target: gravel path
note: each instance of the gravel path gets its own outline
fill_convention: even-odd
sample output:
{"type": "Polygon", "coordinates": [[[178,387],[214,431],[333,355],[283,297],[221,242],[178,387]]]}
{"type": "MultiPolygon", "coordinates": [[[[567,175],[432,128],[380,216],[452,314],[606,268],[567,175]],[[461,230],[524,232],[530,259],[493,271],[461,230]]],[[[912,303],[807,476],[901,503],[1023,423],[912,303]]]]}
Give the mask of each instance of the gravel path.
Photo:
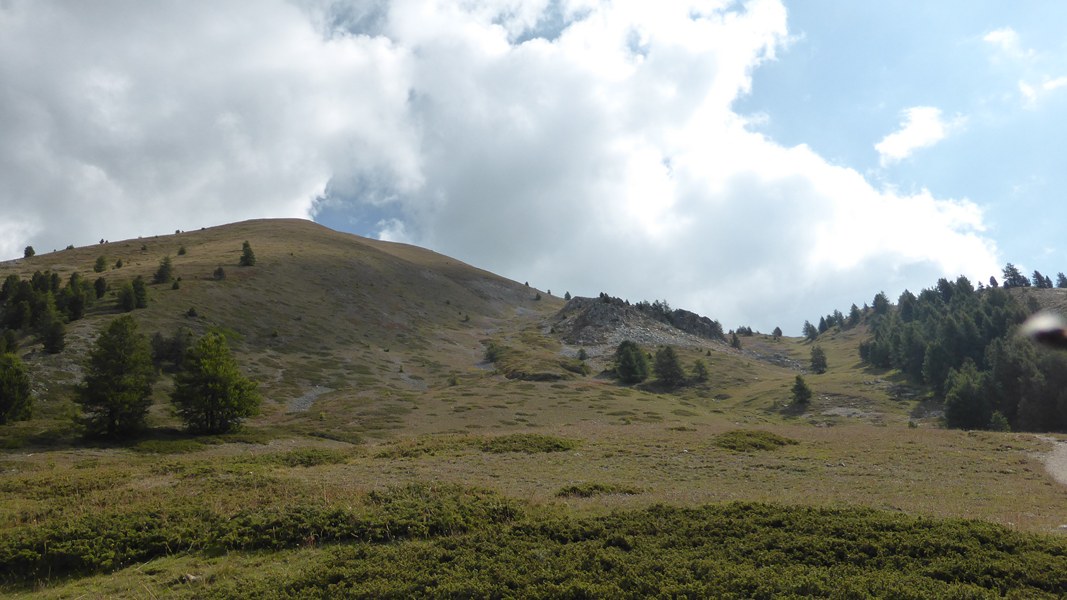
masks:
{"type": "Polygon", "coordinates": [[[1050,442],[1054,444],[1053,450],[1043,456],[1043,461],[1047,470],[1056,481],[1067,486],[1067,443],[1048,436],[1037,436],[1042,440],[1050,442]]]}

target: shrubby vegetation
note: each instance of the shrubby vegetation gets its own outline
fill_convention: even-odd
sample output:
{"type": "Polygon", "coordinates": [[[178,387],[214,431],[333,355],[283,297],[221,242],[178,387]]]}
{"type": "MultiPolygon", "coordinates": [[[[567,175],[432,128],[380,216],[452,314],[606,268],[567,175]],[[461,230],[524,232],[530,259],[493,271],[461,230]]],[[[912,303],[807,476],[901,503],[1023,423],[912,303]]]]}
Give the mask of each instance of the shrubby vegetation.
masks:
{"type": "MultiPolygon", "coordinates": [[[[448,486],[415,485],[373,492],[360,503],[331,506],[308,502],[282,508],[253,506],[228,515],[190,504],[137,511],[117,509],[0,533],[0,578],[9,585],[24,586],[54,578],[113,571],[167,555],[293,549],[332,544],[303,558],[302,568],[241,571],[203,583],[195,593],[200,597],[399,597],[422,596],[505,597],[680,597],[751,598],[792,597],[1007,597],[1056,598],[1067,586],[1067,545],[1054,537],[1022,534],[992,523],[956,520],[936,521],[865,509],[831,509],[736,503],[690,508],[656,507],[582,518],[550,510],[527,511],[523,505],[491,492],[448,486]]],[[[577,495],[616,491],[575,485],[577,495]]]]}
{"type": "Polygon", "coordinates": [[[627,340],[619,344],[614,355],[614,366],[616,377],[624,383],[640,383],[649,377],[649,366],[647,358],[638,345],[634,342],[627,340]]]}
{"type": "Polygon", "coordinates": [[[716,446],[739,452],[748,452],[760,450],[771,450],[788,445],[794,445],[799,442],[779,435],[772,432],[761,430],[733,430],[718,435],[711,442],[716,446]]]}

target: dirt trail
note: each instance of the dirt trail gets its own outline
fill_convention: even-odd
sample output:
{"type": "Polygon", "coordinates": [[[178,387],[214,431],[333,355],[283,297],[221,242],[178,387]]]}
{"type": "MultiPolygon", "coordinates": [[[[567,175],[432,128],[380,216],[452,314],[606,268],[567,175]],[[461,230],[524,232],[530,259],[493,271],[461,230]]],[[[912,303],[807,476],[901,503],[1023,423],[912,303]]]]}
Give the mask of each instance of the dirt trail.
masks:
{"type": "Polygon", "coordinates": [[[1042,459],[1050,475],[1058,482],[1067,486],[1067,443],[1048,436],[1037,436],[1041,439],[1054,444],[1053,450],[1043,455],[1042,459]]]}

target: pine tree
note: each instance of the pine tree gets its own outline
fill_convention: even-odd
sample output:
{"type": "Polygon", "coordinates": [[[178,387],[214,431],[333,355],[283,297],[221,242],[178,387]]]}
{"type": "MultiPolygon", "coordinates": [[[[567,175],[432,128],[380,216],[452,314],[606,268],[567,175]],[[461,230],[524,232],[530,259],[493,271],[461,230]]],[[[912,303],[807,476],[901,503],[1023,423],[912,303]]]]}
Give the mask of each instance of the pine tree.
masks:
{"type": "Polygon", "coordinates": [[[35,251],[33,247],[31,246],[26,246],[24,250],[24,258],[30,258],[34,256],[35,256],[35,251]]]}
{"type": "Polygon", "coordinates": [[[668,346],[663,346],[656,351],[653,368],[658,380],[667,387],[676,387],[684,383],[686,376],[676,353],[672,347],[668,346]]]}
{"type": "Polygon", "coordinates": [[[783,334],[783,333],[780,327],[776,326],[773,331],[772,334],[773,339],[777,340],[781,338],[783,334]]]}
{"type": "Polygon", "coordinates": [[[141,276],[137,276],[132,283],[132,286],[136,308],[147,308],[147,289],[144,280],[141,276]]]}
{"type": "Polygon", "coordinates": [[[616,350],[614,357],[616,376],[625,383],[639,383],[647,379],[649,372],[648,359],[635,342],[627,340],[620,343],[616,350]]]}
{"type": "Polygon", "coordinates": [[[143,428],[146,416],[151,403],[150,395],[155,373],[148,342],[143,335],[138,332],[136,323],[130,315],[115,318],[104,332],[99,335],[90,353],[83,383],[78,389],[77,402],[81,405],[87,432],[111,437],[129,434],[143,428]]]}
{"type": "Polygon", "coordinates": [[[9,352],[0,355],[0,426],[13,421],[28,418],[32,401],[30,382],[25,366],[18,356],[9,352]]]}
{"type": "Polygon", "coordinates": [[[256,263],[256,258],[249,242],[247,240],[243,242],[242,250],[242,254],[239,261],[239,266],[254,266],[256,263]]]}
{"type": "Polygon", "coordinates": [[[818,374],[826,373],[828,367],[827,362],[827,358],[825,352],[821,347],[816,345],[812,347],[810,359],[812,372],[813,371],[818,374]]]}
{"type": "Polygon", "coordinates": [[[238,428],[242,420],[257,413],[261,399],[256,389],[256,384],[241,374],[226,342],[225,337],[217,333],[208,333],[197,342],[186,355],[182,369],[175,377],[175,387],[171,397],[179,413],[190,430],[205,433],[223,433],[238,428]]]}
{"type": "Polygon", "coordinates": [[[153,283],[159,284],[172,282],[173,276],[173,268],[172,261],[169,255],[161,260],[158,268],[153,277],[153,283]]]}
{"type": "Polygon", "coordinates": [[[1057,273],[1056,288],[1067,288],[1067,276],[1062,272],[1057,273]]]}
{"type": "Polygon", "coordinates": [[[694,381],[701,383],[706,382],[709,378],[709,372],[705,362],[699,358],[694,361],[692,369],[694,381]]]}
{"type": "Polygon", "coordinates": [[[794,386],[791,387],[793,403],[797,405],[803,406],[808,404],[812,396],[812,392],[801,375],[796,375],[794,386]]]}
{"type": "Polygon", "coordinates": [[[107,260],[105,256],[101,254],[96,260],[94,266],[94,272],[98,273],[103,272],[107,269],[107,260]]]}
{"type": "Polygon", "coordinates": [[[807,319],[804,323],[802,331],[806,339],[810,341],[814,341],[818,337],[819,333],[818,329],[812,324],[807,319]]]}

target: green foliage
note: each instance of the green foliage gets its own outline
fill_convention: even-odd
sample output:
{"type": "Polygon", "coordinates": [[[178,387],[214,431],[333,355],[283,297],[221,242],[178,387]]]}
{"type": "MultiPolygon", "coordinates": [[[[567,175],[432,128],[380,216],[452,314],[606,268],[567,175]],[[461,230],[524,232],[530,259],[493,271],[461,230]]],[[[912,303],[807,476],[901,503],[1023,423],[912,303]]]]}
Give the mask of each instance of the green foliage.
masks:
{"type": "Polygon", "coordinates": [[[556,494],[557,497],[566,498],[588,498],[596,496],[617,494],[622,495],[634,495],[642,493],[640,489],[631,487],[614,484],[596,483],[583,483],[566,486],[560,489],[556,494]]]}
{"type": "Polygon", "coordinates": [[[99,273],[103,272],[107,270],[107,258],[103,255],[99,255],[94,264],[93,272],[99,273]]]}
{"type": "Polygon", "coordinates": [[[783,333],[782,329],[778,326],[776,326],[772,332],[772,337],[776,340],[780,339],[783,335],[783,333]]]}
{"type": "Polygon", "coordinates": [[[519,452],[528,454],[558,452],[570,450],[578,446],[576,441],[543,434],[512,434],[494,437],[484,440],[481,444],[481,449],[486,452],[495,453],[519,452]]]}
{"type": "Polygon", "coordinates": [[[239,262],[239,266],[245,267],[246,266],[254,266],[256,263],[256,257],[249,242],[247,240],[243,242],[242,249],[242,253],[239,262]]]}
{"type": "Polygon", "coordinates": [[[85,425],[89,433],[106,435],[111,437],[128,435],[141,429],[144,425],[146,415],[151,403],[150,394],[155,375],[148,343],[144,336],[138,332],[136,323],[131,316],[125,315],[114,319],[105,331],[98,336],[90,353],[83,383],[79,388],[76,400],[82,409],[85,425]]]}
{"type": "Polygon", "coordinates": [[[87,514],[69,521],[0,534],[0,562],[6,566],[0,578],[27,586],[51,578],[113,571],[163,556],[299,548],[320,544],[328,546],[302,558],[299,568],[262,569],[209,579],[193,595],[210,598],[257,597],[287,598],[340,597],[725,598],[994,598],[1057,598],[1067,586],[1067,544],[1055,537],[1021,533],[982,521],[934,520],[857,508],[816,508],[735,502],[687,509],[663,506],[582,517],[543,511],[527,513],[522,506],[490,492],[443,486],[417,485],[371,493],[360,506],[328,507],[310,503],[281,508],[253,507],[228,515],[193,506],[167,507],[152,511],[111,511],[87,514]]]}
{"type": "Polygon", "coordinates": [[[784,446],[798,444],[798,442],[771,432],[762,430],[732,430],[715,436],[711,443],[716,446],[738,452],[747,452],[773,450],[784,446]]]}
{"type": "Polygon", "coordinates": [[[187,353],[180,372],[175,376],[174,389],[171,396],[179,414],[190,430],[203,433],[223,433],[236,429],[244,418],[257,414],[261,400],[256,388],[256,384],[241,374],[226,342],[225,337],[217,333],[207,333],[187,353]]]}
{"type": "Polygon", "coordinates": [[[808,404],[812,396],[812,392],[801,375],[797,375],[794,383],[791,389],[792,401],[794,404],[802,406],[808,404]]]}
{"type": "Polygon", "coordinates": [[[132,283],[133,294],[136,308],[147,308],[147,288],[144,279],[140,276],[136,276],[132,283]]]}
{"type": "MultiPolygon", "coordinates": [[[[1037,351],[1033,343],[1012,334],[1030,311],[1015,294],[993,286],[977,292],[966,278],[960,277],[954,283],[944,279],[917,295],[906,292],[902,294],[895,310],[870,319],[870,336],[860,344],[860,358],[878,367],[899,369],[913,381],[924,383],[946,401],[946,424],[954,427],[985,428],[994,426],[991,420],[994,411],[999,412],[1013,431],[1067,431],[1067,402],[1062,399],[1067,388],[1067,358],[1061,353],[1037,351]]],[[[1022,286],[1021,280],[1014,279],[1017,269],[1006,269],[1005,278],[1012,280],[1012,287],[1022,286]]]]}
{"type": "Polygon", "coordinates": [[[189,329],[179,326],[171,337],[164,336],[161,332],[157,332],[151,337],[152,359],[156,368],[166,371],[173,372],[180,370],[187,351],[192,344],[193,334],[189,329]]]}
{"type": "Polygon", "coordinates": [[[101,299],[106,293],[108,289],[108,285],[107,280],[103,277],[98,277],[94,282],[94,291],[96,299],[101,299]]]}
{"type": "Polygon", "coordinates": [[[732,348],[740,350],[742,348],[742,344],[740,339],[736,332],[731,332],[730,344],[732,348]]]}
{"type": "Polygon", "coordinates": [[[635,342],[627,340],[620,343],[614,354],[614,367],[616,376],[623,382],[630,384],[639,383],[647,379],[649,374],[649,367],[646,355],[635,342]]]}
{"type": "Polygon", "coordinates": [[[685,383],[686,375],[677,355],[673,348],[669,346],[663,346],[657,349],[654,360],[653,369],[656,376],[660,383],[671,388],[679,386],[685,383]]]}
{"type": "Polygon", "coordinates": [[[818,329],[809,321],[805,320],[802,330],[802,332],[805,338],[810,341],[814,341],[818,337],[819,333],[818,329]]]}
{"type": "Polygon", "coordinates": [[[1004,288],[1023,287],[1030,287],[1030,282],[1028,278],[1022,274],[1016,266],[1009,262],[1006,265],[1003,270],[1003,278],[1002,283],[1004,288]]]}
{"type": "Polygon", "coordinates": [[[816,345],[811,347],[810,362],[812,371],[818,374],[826,373],[828,367],[826,353],[820,346],[816,345]]]}
{"type": "Polygon", "coordinates": [[[987,377],[977,369],[973,361],[967,359],[959,370],[952,369],[947,378],[945,402],[945,422],[948,427],[970,429],[982,429],[989,427],[993,414],[993,408],[987,390],[987,377]]]}
{"type": "Polygon", "coordinates": [[[132,312],[136,307],[136,297],[132,282],[127,282],[122,285],[117,294],[117,305],[120,310],[124,312],[132,312]]]}
{"type": "Polygon", "coordinates": [[[24,250],[24,258],[29,258],[34,257],[36,253],[33,247],[31,246],[26,246],[24,250]]]}
{"type": "Polygon", "coordinates": [[[12,353],[2,353],[0,357],[0,426],[13,421],[25,419],[29,417],[32,401],[30,382],[26,367],[18,356],[12,353]]]}
{"type": "Polygon", "coordinates": [[[177,255],[180,256],[185,256],[187,253],[186,247],[184,245],[180,245],[179,249],[177,251],[177,255]]]}
{"type": "Polygon", "coordinates": [[[153,277],[153,283],[159,284],[171,282],[174,277],[172,260],[169,255],[161,259],[159,266],[153,277]]]}
{"type": "Polygon", "coordinates": [[[40,328],[40,334],[44,352],[51,354],[57,354],[63,351],[65,344],[66,328],[61,318],[57,314],[53,314],[41,323],[40,328]]]}
{"type": "Polygon", "coordinates": [[[218,266],[214,271],[212,276],[214,280],[219,281],[226,279],[226,274],[224,269],[222,266],[218,266]]]}
{"type": "Polygon", "coordinates": [[[692,369],[693,375],[694,382],[703,383],[709,380],[709,372],[705,362],[701,359],[697,358],[694,362],[692,369]]]}

